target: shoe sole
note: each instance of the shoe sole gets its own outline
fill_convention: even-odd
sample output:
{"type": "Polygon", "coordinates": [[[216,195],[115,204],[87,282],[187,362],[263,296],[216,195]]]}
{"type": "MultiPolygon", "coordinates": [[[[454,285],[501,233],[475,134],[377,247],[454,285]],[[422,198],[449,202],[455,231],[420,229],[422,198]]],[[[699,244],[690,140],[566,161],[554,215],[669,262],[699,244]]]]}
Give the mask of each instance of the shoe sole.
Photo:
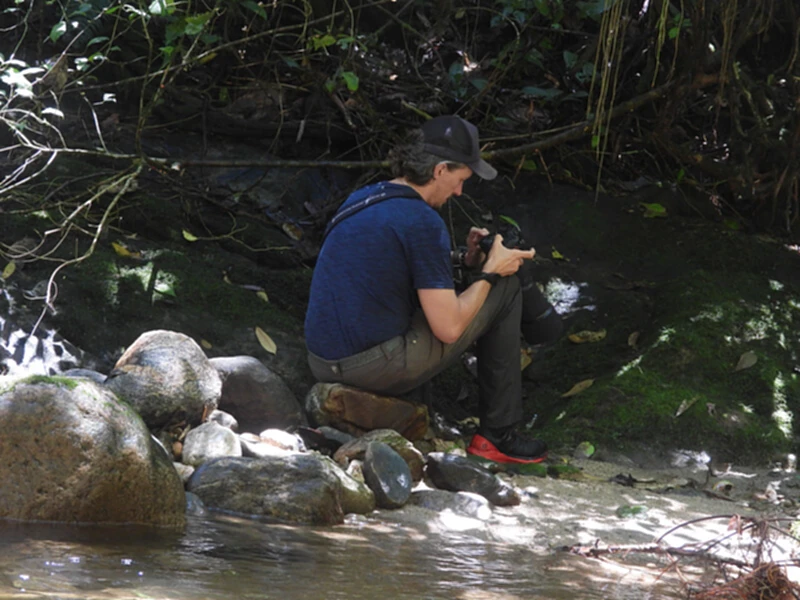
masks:
{"type": "Polygon", "coordinates": [[[503,453],[497,447],[482,436],[475,434],[470,444],[466,451],[469,454],[494,462],[508,464],[535,464],[543,462],[547,457],[547,453],[536,457],[528,458],[517,457],[503,453]]]}

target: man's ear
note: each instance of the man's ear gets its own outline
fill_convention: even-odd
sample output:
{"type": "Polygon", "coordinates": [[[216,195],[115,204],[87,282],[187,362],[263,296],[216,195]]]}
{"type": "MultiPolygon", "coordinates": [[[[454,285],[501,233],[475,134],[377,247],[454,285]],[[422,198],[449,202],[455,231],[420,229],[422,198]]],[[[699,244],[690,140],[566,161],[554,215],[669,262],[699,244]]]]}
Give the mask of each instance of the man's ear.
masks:
{"type": "Polygon", "coordinates": [[[435,167],[433,172],[434,178],[434,179],[440,177],[447,169],[447,165],[443,162],[439,162],[435,167]]]}

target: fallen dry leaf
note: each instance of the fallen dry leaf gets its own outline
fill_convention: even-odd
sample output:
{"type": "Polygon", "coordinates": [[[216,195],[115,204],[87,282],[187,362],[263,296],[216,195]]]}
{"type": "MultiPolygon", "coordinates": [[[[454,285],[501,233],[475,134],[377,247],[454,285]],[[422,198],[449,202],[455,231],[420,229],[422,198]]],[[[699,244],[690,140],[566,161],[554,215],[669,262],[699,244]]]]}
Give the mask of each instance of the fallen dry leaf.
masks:
{"type": "Polygon", "coordinates": [[[594,381],[593,379],[586,379],[574,385],[570,390],[560,396],[563,398],[572,397],[584,391],[593,385],[594,381]]]}
{"type": "Polygon", "coordinates": [[[116,242],[112,242],[112,247],[117,254],[122,257],[129,258],[133,258],[137,259],[141,258],[141,254],[138,252],[134,252],[130,251],[127,247],[120,243],[116,242]]]}
{"type": "Polygon", "coordinates": [[[532,363],[531,351],[524,348],[521,351],[521,357],[520,355],[521,363],[521,370],[523,370],[532,363]]]}
{"type": "Polygon", "coordinates": [[[182,233],[184,239],[190,242],[193,242],[198,240],[198,238],[191,233],[185,229],[184,230],[183,228],[182,233]]]}
{"type": "Polygon", "coordinates": [[[12,261],[5,266],[0,277],[4,280],[8,279],[15,272],[16,268],[16,264],[12,261]]]}
{"type": "Polygon", "coordinates": [[[213,347],[211,343],[208,341],[202,338],[200,343],[202,347],[206,349],[210,349],[213,347]]]}
{"type": "Polygon", "coordinates": [[[640,334],[641,333],[637,331],[630,334],[627,341],[629,347],[636,348],[640,334]]]}
{"type": "Polygon", "coordinates": [[[261,291],[256,292],[257,297],[261,299],[265,302],[269,302],[269,299],[267,294],[265,291],[261,290],[261,291]]]}
{"type": "Polygon", "coordinates": [[[753,351],[749,351],[744,353],[740,356],[739,360],[734,370],[738,371],[750,368],[756,364],[758,359],[756,355],[753,351]]]}
{"type": "Polygon", "coordinates": [[[277,347],[275,343],[269,335],[263,331],[260,327],[255,327],[255,333],[257,338],[261,346],[269,353],[276,354],[277,350],[277,347]]]}
{"type": "Polygon", "coordinates": [[[591,343],[603,340],[606,336],[606,329],[596,331],[590,331],[586,330],[571,334],[567,337],[570,341],[577,344],[584,343],[591,343]]]}
{"type": "Polygon", "coordinates": [[[284,232],[289,237],[294,241],[299,241],[303,237],[303,233],[301,229],[297,226],[293,224],[289,223],[284,223],[280,226],[284,232]]]}
{"type": "Polygon", "coordinates": [[[675,418],[679,417],[682,414],[687,410],[693,405],[695,404],[698,399],[697,396],[687,400],[683,400],[675,414],[675,418]]]}

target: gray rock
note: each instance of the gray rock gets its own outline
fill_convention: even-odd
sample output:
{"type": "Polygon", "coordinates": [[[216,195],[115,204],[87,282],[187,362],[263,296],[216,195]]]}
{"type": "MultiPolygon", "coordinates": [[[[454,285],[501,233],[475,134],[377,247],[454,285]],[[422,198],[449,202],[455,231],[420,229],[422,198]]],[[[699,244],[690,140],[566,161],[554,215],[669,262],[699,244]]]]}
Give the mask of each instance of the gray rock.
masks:
{"type": "Polygon", "coordinates": [[[321,426],[317,428],[327,439],[336,441],[343,445],[356,438],[350,434],[329,426],[321,426]]]}
{"type": "Polygon", "coordinates": [[[286,456],[294,452],[293,451],[284,449],[272,444],[264,442],[258,435],[246,432],[239,436],[243,456],[256,458],[286,456]]]}
{"type": "Polygon", "coordinates": [[[262,431],[259,435],[260,440],[265,443],[275,446],[282,449],[297,452],[303,452],[307,450],[302,439],[298,436],[288,432],[272,428],[262,431]]]}
{"type": "Polygon", "coordinates": [[[214,422],[207,422],[189,431],[184,440],[183,448],[182,463],[196,467],[214,458],[229,456],[237,457],[242,455],[241,444],[237,435],[229,429],[214,422]]]}
{"type": "Polygon", "coordinates": [[[103,384],[105,381],[107,376],[95,370],[82,368],[73,368],[64,372],[63,376],[75,378],[84,378],[89,379],[99,384],[103,384]]]}
{"type": "Polygon", "coordinates": [[[170,331],[157,330],[144,333],[130,346],[118,361],[104,384],[134,408],[150,428],[162,428],[184,421],[194,424],[200,423],[204,415],[210,414],[217,406],[222,386],[218,372],[209,362],[199,345],[186,335],[170,331]]]}
{"type": "Polygon", "coordinates": [[[481,520],[488,520],[492,514],[492,509],[488,500],[480,495],[468,492],[454,492],[437,489],[416,490],[411,494],[410,503],[426,509],[438,512],[450,511],[455,514],[481,520]]]}
{"type": "Polygon", "coordinates": [[[208,418],[209,421],[218,423],[222,426],[227,428],[234,432],[239,432],[239,425],[237,420],[227,412],[217,409],[212,412],[208,418]]]}
{"type": "Polygon", "coordinates": [[[227,457],[215,459],[204,464],[196,471],[187,484],[187,489],[198,495],[208,508],[266,517],[284,522],[326,525],[343,523],[344,517],[340,499],[341,495],[340,481],[320,455],[309,454],[292,454],[284,457],[246,458],[227,457]]]}
{"type": "Polygon", "coordinates": [[[340,447],[335,453],[333,458],[339,465],[346,466],[348,462],[354,459],[363,459],[368,445],[372,442],[381,442],[388,445],[404,459],[408,465],[412,477],[412,481],[417,482],[422,480],[425,461],[423,454],[409,441],[396,431],[389,429],[381,429],[368,432],[359,438],[354,439],[340,447]]]}
{"type": "Polygon", "coordinates": [[[375,494],[376,502],[379,507],[393,509],[402,507],[409,499],[412,487],[411,473],[405,460],[387,444],[380,442],[370,442],[367,447],[363,465],[363,472],[366,483],[375,494]]]}
{"type": "Polygon", "coordinates": [[[436,452],[428,454],[426,466],[426,474],[434,485],[439,488],[452,491],[466,491],[481,495],[497,506],[511,506],[520,504],[521,500],[519,492],[513,487],[471,460],[457,455],[436,452]]]}
{"type": "Polygon", "coordinates": [[[213,357],[210,362],[216,368],[222,379],[222,392],[219,407],[235,416],[242,431],[257,432],[270,428],[287,429],[308,423],[299,401],[280,376],[274,373],[257,359],[251,356],[213,357]]]}
{"type": "Polygon", "coordinates": [[[337,476],[341,485],[341,494],[340,498],[343,512],[346,514],[366,514],[374,510],[376,506],[376,500],[375,495],[371,489],[366,485],[364,481],[353,477],[343,471],[333,460],[328,457],[321,457],[329,464],[331,472],[337,476]]]}
{"type": "Polygon", "coordinates": [[[154,440],[140,417],[126,404],[120,401],[108,390],[90,380],[59,377],[32,377],[1,384],[0,393],[0,481],[0,518],[28,521],[51,521],[75,523],[130,523],[165,526],[181,526],[184,522],[185,500],[183,486],[170,458],[154,440]]]}
{"type": "Polygon", "coordinates": [[[188,480],[194,472],[195,468],[189,465],[184,464],[179,462],[173,462],[173,466],[174,466],[184,486],[188,480]]]}

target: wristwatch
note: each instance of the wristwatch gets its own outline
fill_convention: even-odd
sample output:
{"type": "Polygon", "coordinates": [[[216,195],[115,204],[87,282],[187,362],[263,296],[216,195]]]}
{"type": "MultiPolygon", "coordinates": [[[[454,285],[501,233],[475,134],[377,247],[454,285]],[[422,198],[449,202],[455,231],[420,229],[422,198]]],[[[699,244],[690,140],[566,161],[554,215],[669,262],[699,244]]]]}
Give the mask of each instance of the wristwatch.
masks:
{"type": "Polygon", "coordinates": [[[501,279],[501,274],[492,272],[490,273],[483,272],[473,277],[473,282],[476,281],[484,280],[488,282],[493,286],[501,279]]]}

